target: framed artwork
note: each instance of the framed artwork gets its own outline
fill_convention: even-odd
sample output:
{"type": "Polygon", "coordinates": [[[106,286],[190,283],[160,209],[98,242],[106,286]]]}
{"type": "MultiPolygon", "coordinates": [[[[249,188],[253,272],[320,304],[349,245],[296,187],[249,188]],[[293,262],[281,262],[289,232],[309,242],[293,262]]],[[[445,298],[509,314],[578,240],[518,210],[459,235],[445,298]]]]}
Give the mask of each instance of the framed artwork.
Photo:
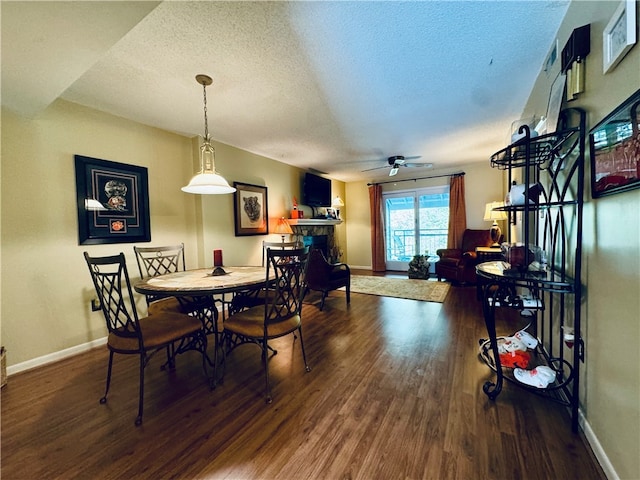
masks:
{"type": "Polygon", "coordinates": [[[333,220],[337,219],[337,213],[335,208],[329,207],[327,208],[326,209],[326,215],[328,219],[332,219],[333,220]]]}
{"type": "Polygon", "coordinates": [[[564,92],[566,81],[566,74],[560,73],[556,78],[551,86],[546,115],[546,133],[552,133],[556,132],[560,114],[562,103],[564,96],[564,92]]]}
{"type": "Polygon", "coordinates": [[[614,69],[636,42],[636,11],[635,0],[623,0],[611,19],[603,31],[603,72],[605,74],[614,69]]]}
{"type": "Polygon", "coordinates": [[[591,189],[593,198],[617,193],[640,187],[640,90],[638,90],[620,106],[591,130],[589,135],[591,164],[591,189]]]}
{"type": "Polygon", "coordinates": [[[79,245],[147,242],[151,242],[147,168],[88,157],[75,155],[75,168],[79,241],[79,245]]]}
{"type": "Polygon", "coordinates": [[[558,57],[559,45],[559,40],[556,38],[555,42],[552,43],[552,47],[545,60],[544,65],[544,71],[548,76],[558,57]]]}
{"type": "Polygon", "coordinates": [[[234,201],[235,232],[235,236],[262,235],[268,234],[268,214],[267,187],[236,182],[233,183],[236,189],[234,201]]]}

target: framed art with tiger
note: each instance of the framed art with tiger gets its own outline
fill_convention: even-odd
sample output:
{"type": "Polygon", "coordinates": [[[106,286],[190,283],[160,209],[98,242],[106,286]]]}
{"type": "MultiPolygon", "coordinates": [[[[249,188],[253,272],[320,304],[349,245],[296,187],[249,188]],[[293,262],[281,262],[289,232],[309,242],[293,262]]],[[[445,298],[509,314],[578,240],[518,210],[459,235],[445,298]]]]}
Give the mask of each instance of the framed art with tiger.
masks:
{"type": "Polygon", "coordinates": [[[269,233],[268,224],[268,208],[267,187],[236,182],[233,183],[236,189],[234,203],[235,231],[235,236],[266,235],[269,233]]]}

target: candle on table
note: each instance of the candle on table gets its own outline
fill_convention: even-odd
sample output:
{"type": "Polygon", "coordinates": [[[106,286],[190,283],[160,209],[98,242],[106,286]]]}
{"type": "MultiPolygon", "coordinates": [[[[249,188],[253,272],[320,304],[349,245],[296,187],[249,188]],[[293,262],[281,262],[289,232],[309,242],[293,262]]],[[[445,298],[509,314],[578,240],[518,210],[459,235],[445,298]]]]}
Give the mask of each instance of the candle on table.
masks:
{"type": "Polygon", "coordinates": [[[222,266],[223,264],[222,251],[221,249],[217,249],[213,251],[214,263],[214,267],[222,266]]]}

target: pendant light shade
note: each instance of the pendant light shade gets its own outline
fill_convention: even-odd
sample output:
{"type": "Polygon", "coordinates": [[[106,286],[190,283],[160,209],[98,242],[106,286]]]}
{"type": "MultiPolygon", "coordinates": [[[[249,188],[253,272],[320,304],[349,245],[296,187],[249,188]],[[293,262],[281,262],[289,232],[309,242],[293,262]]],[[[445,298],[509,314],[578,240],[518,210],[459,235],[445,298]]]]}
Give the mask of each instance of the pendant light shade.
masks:
{"type": "Polygon", "coordinates": [[[199,84],[203,85],[205,132],[202,145],[200,149],[200,170],[191,180],[187,186],[181,188],[182,191],[195,194],[223,194],[232,193],[237,190],[230,186],[226,180],[215,171],[215,150],[211,144],[208,129],[206,87],[212,83],[212,79],[208,76],[204,75],[197,75],[196,79],[199,84]]]}

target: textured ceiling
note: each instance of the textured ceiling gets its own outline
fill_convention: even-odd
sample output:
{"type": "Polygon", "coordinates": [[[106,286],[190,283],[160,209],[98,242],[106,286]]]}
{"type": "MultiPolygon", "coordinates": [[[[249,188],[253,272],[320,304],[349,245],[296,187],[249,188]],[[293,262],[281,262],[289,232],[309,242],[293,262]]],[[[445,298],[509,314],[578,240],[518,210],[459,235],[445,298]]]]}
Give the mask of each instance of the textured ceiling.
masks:
{"type": "Polygon", "coordinates": [[[390,155],[422,156],[417,162],[433,162],[434,169],[402,168],[396,179],[428,175],[435,171],[488,160],[491,153],[504,145],[512,121],[518,119],[568,7],[568,1],[537,1],[309,2],[214,2],[210,1],[120,2],[2,2],[2,105],[25,116],[35,116],[58,97],[136,121],[190,136],[204,133],[202,87],[195,82],[195,74],[203,73],[213,77],[213,85],[207,89],[209,130],[213,139],[305,169],[310,167],[342,181],[383,180],[389,169],[361,172],[385,164],[390,155]]]}

